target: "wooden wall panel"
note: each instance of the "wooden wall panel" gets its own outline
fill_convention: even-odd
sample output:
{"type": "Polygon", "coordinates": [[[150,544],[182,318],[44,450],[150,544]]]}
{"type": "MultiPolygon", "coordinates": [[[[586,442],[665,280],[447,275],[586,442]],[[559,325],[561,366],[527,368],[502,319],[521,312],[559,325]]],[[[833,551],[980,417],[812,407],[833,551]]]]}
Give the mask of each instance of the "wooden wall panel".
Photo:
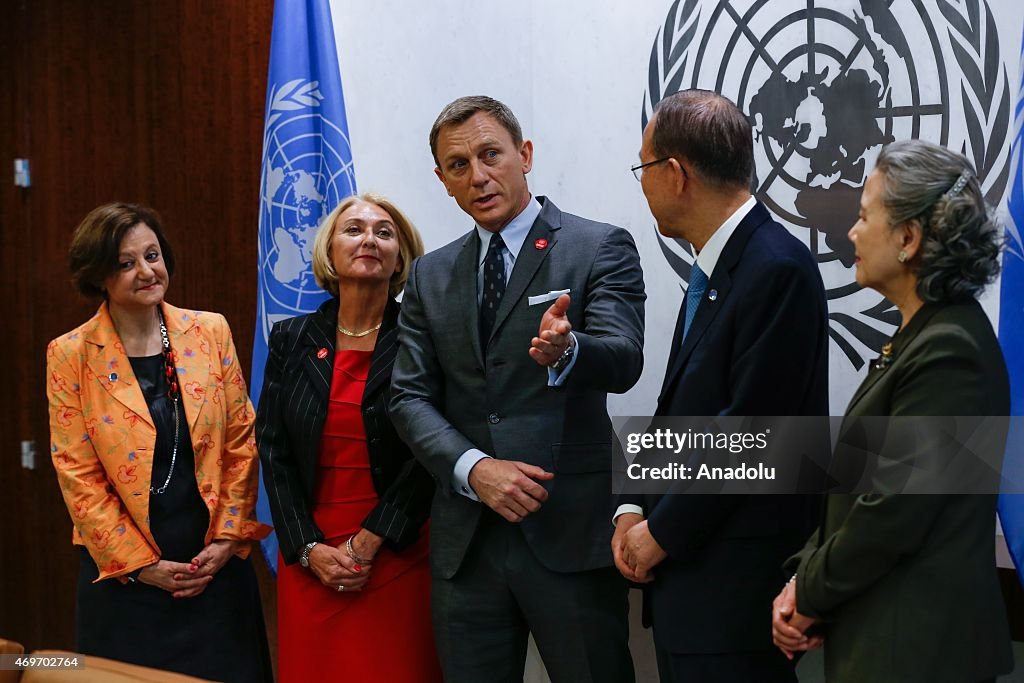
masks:
{"type": "Polygon", "coordinates": [[[30,408],[26,401],[16,398],[37,380],[33,375],[32,364],[26,360],[32,349],[21,347],[30,339],[33,324],[32,309],[28,302],[34,278],[30,270],[24,267],[30,242],[28,231],[29,209],[26,191],[13,185],[13,158],[26,156],[24,93],[26,80],[23,68],[28,46],[16,38],[23,29],[27,11],[23,2],[10,2],[0,29],[0,80],[0,150],[5,151],[0,166],[0,287],[5,305],[0,347],[6,381],[0,395],[0,482],[3,488],[0,503],[0,634],[13,632],[18,616],[28,608],[20,562],[11,556],[25,550],[28,541],[26,505],[30,498],[31,484],[35,476],[20,467],[19,440],[31,432],[30,408]]]}
{"type": "Polygon", "coordinates": [[[0,284],[7,304],[0,353],[7,367],[8,386],[0,395],[0,480],[4,489],[0,499],[0,634],[34,647],[73,647],[73,598],[78,559],[70,545],[70,525],[48,457],[48,433],[44,383],[46,342],[86,320],[97,306],[74,295],[68,283],[66,252],[70,233],[91,207],[116,199],[150,204],[162,214],[179,263],[167,299],[176,305],[218,311],[227,316],[248,378],[255,314],[257,204],[263,115],[272,13],[272,1],[202,0],[10,0],[1,3],[0,54],[0,169],[0,284]],[[10,168],[15,155],[32,159],[33,187],[23,192],[12,187],[10,168]],[[19,463],[19,441],[34,438],[40,457],[36,471],[23,470],[19,463]]]}

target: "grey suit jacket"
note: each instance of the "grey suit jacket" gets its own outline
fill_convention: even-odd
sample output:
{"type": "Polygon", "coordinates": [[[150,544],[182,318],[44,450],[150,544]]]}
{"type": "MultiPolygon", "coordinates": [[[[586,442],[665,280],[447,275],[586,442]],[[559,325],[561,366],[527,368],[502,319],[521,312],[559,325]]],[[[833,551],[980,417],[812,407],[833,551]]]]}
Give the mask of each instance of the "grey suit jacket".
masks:
{"type": "Polygon", "coordinates": [[[435,574],[449,579],[458,569],[476,529],[484,506],[452,490],[452,471],[460,455],[474,447],[493,457],[528,462],[555,474],[553,481],[543,483],[551,495],[541,509],[520,522],[526,541],[540,562],[553,571],[570,572],[610,566],[612,433],[606,406],[607,392],[623,393],[635,384],[642,370],[643,305],[645,297],[639,257],[631,236],[625,230],[561,212],[551,201],[539,196],[542,208],[516,260],[489,340],[482,348],[478,333],[477,266],[479,239],[475,231],[415,261],[409,275],[399,325],[399,349],[393,373],[392,413],[396,429],[438,483],[430,522],[432,563],[435,574]],[[547,387],[548,373],[527,354],[549,302],[529,306],[528,297],[569,288],[572,301],[568,315],[579,345],[579,357],[566,382],[560,388],[547,387]]]}
{"type": "MultiPolygon", "coordinates": [[[[1008,628],[995,566],[995,495],[864,494],[828,496],[820,528],[802,552],[786,563],[792,570],[798,566],[797,603],[799,612],[824,620],[826,676],[830,682],[927,683],[981,681],[1009,671],[1013,667],[1008,628]]],[[[977,301],[960,304],[926,304],[893,340],[893,363],[884,369],[872,369],[852,399],[840,434],[845,436],[852,427],[850,418],[861,416],[904,416],[1007,415],[1010,407],[1008,378],[1000,347],[988,319],[977,301]]]]}

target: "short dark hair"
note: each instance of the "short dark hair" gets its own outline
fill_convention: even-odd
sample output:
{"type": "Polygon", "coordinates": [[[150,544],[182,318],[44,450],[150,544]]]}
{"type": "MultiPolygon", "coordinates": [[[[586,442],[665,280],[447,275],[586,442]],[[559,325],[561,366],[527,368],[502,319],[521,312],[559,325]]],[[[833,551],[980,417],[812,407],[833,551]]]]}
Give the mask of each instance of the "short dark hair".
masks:
{"type": "Polygon", "coordinates": [[[952,302],[976,299],[998,274],[1000,253],[1003,245],[1002,230],[986,203],[980,182],[970,161],[963,155],[933,143],[919,140],[906,140],[892,143],[883,148],[875,167],[883,174],[882,202],[888,213],[891,228],[916,218],[922,227],[922,242],[919,254],[913,261],[914,274],[917,278],[916,292],[923,302],[952,302]],[[965,182],[956,193],[949,192],[962,176],[965,182]]]}
{"type": "Polygon", "coordinates": [[[440,165],[437,156],[437,140],[442,129],[449,126],[458,125],[466,121],[478,112],[484,112],[494,117],[510,134],[515,145],[520,145],[523,140],[521,127],[517,119],[509,107],[501,102],[487,96],[465,96],[455,100],[444,107],[433,124],[429,136],[429,141],[431,152],[436,165],[440,165]]]}
{"type": "Polygon", "coordinates": [[[714,187],[750,188],[753,169],[753,134],[749,120],[731,100],[713,91],[692,89],[678,92],[661,100],[653,111],[654,128],[652,136],[653,153],[658,157],[682,157],[690,163],[704,180],[714,187]]]}
{"type": "Polygon", "coordinates": [[[139,205],[114,201],[95,208],[86,216],[74,231],[69,250],[69,261],[72,285],[82,294],[90,298],[105,297],[103,282],[118,269],[118,259],[122,240],[130,230],[141,223],[150,228],[156,234],[168,276],[173,275],[175,266],[173,251],[164,233],[159,216],[153,209],[139,205]]]}

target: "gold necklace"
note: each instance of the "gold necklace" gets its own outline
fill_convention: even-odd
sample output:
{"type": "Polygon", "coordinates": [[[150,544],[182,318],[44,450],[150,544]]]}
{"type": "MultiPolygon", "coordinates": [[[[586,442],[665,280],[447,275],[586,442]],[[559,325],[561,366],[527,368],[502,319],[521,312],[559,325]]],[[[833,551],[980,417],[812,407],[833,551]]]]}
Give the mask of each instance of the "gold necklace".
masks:
{"type": "Polygon", "coordinates": [[[373,332],[379,330],[382,325],[383,319],[374,326],[362,331],[354,331],[346,329],[340,324],[337,325],[337,330],[341,333],[347,336],[357,338],[364,337],[373,332]]]}

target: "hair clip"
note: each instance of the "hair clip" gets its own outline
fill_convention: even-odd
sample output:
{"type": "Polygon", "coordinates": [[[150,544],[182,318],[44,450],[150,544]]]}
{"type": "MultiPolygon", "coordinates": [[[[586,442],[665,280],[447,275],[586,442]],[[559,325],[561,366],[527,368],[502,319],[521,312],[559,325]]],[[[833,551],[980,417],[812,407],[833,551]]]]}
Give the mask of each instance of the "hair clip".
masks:
{"type": "Polygon", "coordinates": [[[951,187],[944,195],[948,199],[957,196],[964,188],[968,182],[972,174],[971,169],[964,169],[951,187]]]}

